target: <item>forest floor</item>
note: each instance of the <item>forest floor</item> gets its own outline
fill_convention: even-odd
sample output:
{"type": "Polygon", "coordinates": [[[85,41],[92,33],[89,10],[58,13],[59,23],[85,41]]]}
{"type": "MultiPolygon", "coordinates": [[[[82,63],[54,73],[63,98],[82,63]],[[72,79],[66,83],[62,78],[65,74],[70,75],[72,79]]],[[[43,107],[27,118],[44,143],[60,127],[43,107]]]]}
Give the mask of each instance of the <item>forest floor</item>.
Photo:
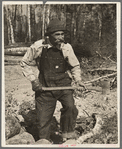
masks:
{"type": "MultiPolygon", "coordinates": [[[[118,142],[118,108],[117,101],[118,103],[117,96],[117,89],[116,85],[113,85],[112,89],[110,91],[110,86],[107,89],[102,88],[102,92],[93,91],[83,94],[85,95],[78,94],[78,92],[74,93],[75,102],[76,106],[78,109],[79,113],[77,119],[78,120],[83,117],[88,117],[92,115],[94,113],[101,115],[104,120],[104,124],[102,128],[102,133],[98,135],[96,135],[84,141],[83,144],[117,144],[118,142]]],[[[34,110],[34,97],[35,95],[31,87],[31,83],[23,76],[21,68],[19,65],[5,65],[4,69],[5,73],[5,98],[6,114],[15,113],[13,112],[17,113],[19,109],[18,107],[23,103],[28,102],[32,103],[33,108],[34,110]],[[14,102],[11,109],[13,111],[9,111],[10,107],[9,105],[8,107],[8,101],[9,99],[14,101],[14,102]]],[[[100,76],[110,74],[116,71],[117,67],[116,68],[116,63],[109,60],[104,61],[106,60],[95,58],[90,60],[84,59],[82,59],[81,68],[83,71],[83,81],[87,81],[100,77],[100,76]],[[96,69],[100,69],[99,71],[96,69]]],[[[55,111],[54,115],[59,126],[60,114],[60,110],[61,106],[60,102],[57,102],[56,110],[55,111]]],[[[115,78],[113,77],[111,78],[107,78],[107,81],[109,85],[110,85],[110,82],[115,78]]],[[[35,74],[39,74],[37,68],[33,66],[33,71],[34,69],[35,74]]],[[[52,138],[54,144],[56,143],[60,143],[60,140],[56,141],[56,140],[52,138]]],[[[97,86],[100,86],[99,82],[97,86]]]]}

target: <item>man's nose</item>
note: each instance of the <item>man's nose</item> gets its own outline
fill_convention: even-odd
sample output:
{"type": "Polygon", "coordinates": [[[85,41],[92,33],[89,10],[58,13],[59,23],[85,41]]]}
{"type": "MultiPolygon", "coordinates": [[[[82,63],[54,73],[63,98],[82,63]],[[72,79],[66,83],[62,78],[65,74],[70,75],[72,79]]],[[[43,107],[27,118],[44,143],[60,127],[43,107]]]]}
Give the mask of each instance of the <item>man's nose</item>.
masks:
{"type": "Polygon", "coordinates": [[[64,37],[65,36],[60,34],[59,37],[59,39],[63,39],[64,37]]]}

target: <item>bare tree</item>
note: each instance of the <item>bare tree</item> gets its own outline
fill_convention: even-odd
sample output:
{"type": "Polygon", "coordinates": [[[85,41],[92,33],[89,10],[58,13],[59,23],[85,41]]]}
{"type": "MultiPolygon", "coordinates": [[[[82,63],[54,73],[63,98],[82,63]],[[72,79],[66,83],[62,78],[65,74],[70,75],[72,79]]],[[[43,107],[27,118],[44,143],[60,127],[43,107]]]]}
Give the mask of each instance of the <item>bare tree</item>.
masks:
{"type": "Polygon", "coordinates": [[[44,40],[45,28],[45,15],[46,5],[44,3],[43,12],[43,16],[42,29],[42,37],[44,40]]]}
{"type": "Polygon", "coordinates": [[[12,6],[5,5],[6,13],[8,21],[8,32],[10,32],[10,36],[8,37],[9,39],[9,45],[11,43],[14,44],[15,42],[14,38],[14,34],[12,22],[10,14],[11,14],[11,12],[9,8],[10,7],[12,6]],[[10,43],[10,38],[11,38],[11,42],[10,43]]]}
{"type": "Polygon", "coordinates": [[[31,28],[30,15],[30,5],[28,3],[28,34],[29,42],[31,42],[31,28]]]}

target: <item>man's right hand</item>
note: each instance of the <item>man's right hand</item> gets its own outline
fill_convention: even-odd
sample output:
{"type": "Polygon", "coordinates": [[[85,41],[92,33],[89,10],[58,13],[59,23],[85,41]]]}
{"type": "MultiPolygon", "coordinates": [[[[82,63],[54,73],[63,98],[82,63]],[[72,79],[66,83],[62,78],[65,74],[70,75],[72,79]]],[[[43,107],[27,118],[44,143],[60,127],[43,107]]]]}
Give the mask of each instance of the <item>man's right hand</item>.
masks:
{"type": "Polygon", "coordinates": [[[35,80],[31,82],[32,84],[32,90],[35,91],[42,91],[42,85],[37,78],[36,80],[35,80]]]}

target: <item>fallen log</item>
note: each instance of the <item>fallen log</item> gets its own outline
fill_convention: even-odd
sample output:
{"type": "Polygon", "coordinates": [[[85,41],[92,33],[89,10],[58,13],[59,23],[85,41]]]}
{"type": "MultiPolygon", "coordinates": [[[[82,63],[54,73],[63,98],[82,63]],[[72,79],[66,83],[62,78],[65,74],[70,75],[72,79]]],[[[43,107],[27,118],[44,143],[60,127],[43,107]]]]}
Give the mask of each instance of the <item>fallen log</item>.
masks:
{"type": "MultiPolygon", "coordinates": [[[[21,61],[22,60],[6,60],[5,58],[4,65],[19,65],[21,61]]],[[[36,62],[34,61],[33,61],[28,65],[32,66],[36,66],[36,62]]]]}
{"type": "Polygon", "coordinates": [[[91,69],[86,70],[89,72],[100,71],[115,71],[116,73],[117,69],[116,67],[112,68],[114,67],[110,68],[100,68],[89,70],[91,69]]]}
{"type": "MultiPolygon", "coordinates": [[[[4,58],[4,64],[7,65],[19,65],[23,57],[24,56],[17,56],[5,55],[4,58]]],[[[30,64],[30,66],[36,66],[36,63],[34,59],[30,64]]]]}
{"type": "Polygon", "coordinates": [[[19,63],[17,62],[12,63],[14,62],[6,62],[4,63],[5,67],[7,65],[19,65],[19,63]]]}
{"type": "Polygon", "coordinates": [[[32,43],[28,42],[29,43],[22,42],[18,42],[13,44],[12,43],[8,45],[6,45],[5,44],[4,49],[16,48],[21,47],[29,47],[34,43],[30,42],[32,43]]]}
{"type": "Polygon", "coordinates": [[[9,60],[5,59],[4,62],[14,63],[18,63],[22,60],[18,60],[16,59],[17,60],[12,59],[14,60],[7,59],[9,60]]]}
{"type": "Polygon", "coordinates": [[[100,115],[95,114],[94,117],[95,115],[96,122],[95,127],[88,133],[82,136],[77,139],[77,144],[79,144],[83,143],[86,139],[90,138],[95,135],[99,134],[103,131],[101,130],[103,123],[103,121],[100,115]]]}
{"type": "Polygon", "coordinates": [[[27,52],[26,51],[30,49],[30,47],[20,47],[16,48],[9,48],[4,50],[4,54],[6,55],[19,56],[25,56],[23,55],[27,52]]]}
{"type": "Polygon", "coordinates": [[[117,75],[117,72],[114,73],[110,74],[109,74],[105,76],[100,77],[89,81],[84,82],[84,84],[87,84],[92,83],[96,81],[98,81],[102,79],[112,77],[117,75]]]}

